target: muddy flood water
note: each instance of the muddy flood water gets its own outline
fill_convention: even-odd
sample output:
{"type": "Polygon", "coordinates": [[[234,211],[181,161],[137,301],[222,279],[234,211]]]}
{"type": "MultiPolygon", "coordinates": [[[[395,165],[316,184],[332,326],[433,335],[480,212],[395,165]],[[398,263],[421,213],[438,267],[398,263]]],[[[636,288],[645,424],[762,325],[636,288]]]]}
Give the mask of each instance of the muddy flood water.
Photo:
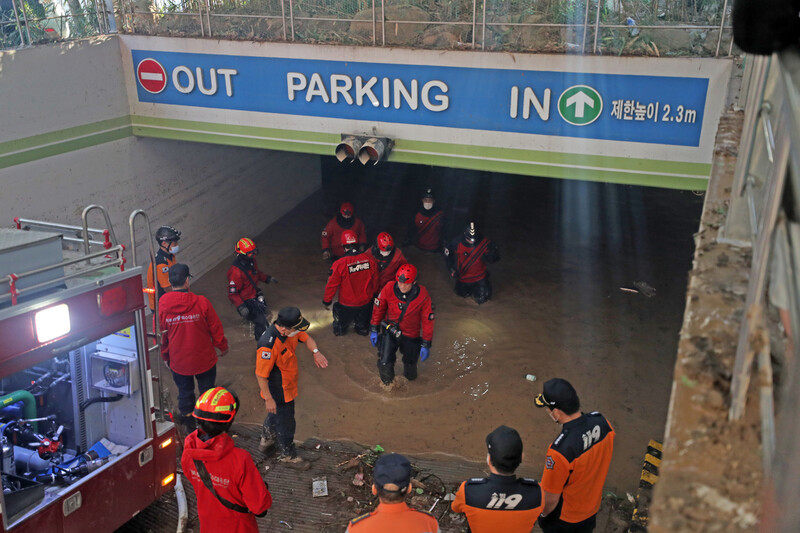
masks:
{"type": "MultiPolygon", "coordinates": [[[[501,423],[518,429],[525,444],[525,459],[519,473],[540,478],[546,448],[560,430],[532,401],[546,379],[562,376],[576,386],[584,411],[601,411],[617,431],[615,452],[606,487],[621,496],[636,489],[647,442],[663,436],[687,280],[703,198],[694,192],[525,177],[387,163],[369,168],[337,162],[331,158],[323,160],[323,188],[255,238],[261,269],[280,280],[263,288],[272,309],[295,304],[312,323],[310,332],[331,364],[327,369],[316,369],[310,353],[301,346],[296,438],[345,439],[417,456],[440,453],[480,462],[486,460],[485,435],[501,423]],[[430,186],[445,209],[450,236],[458,235],[470,220],[499,245],[501,260],[490,267],[494,298],[482,306],[456,296],[442,256],[407,248],[402,250],[419,271],[419,282],[428,288],[437,310],[431,358],[419,365],[419,378],[411,383],[400,379],[392,391],[382,391],[376,368],[376,352],[367,339],[350,330],[344,338],[332,335],[330,314],[321,303],[329,266],[321,259],[320,231],[344,199],[354,202],[372,240],[379,231],[388,231],[401,243],[410,218],[424,188],[430,186]],[[637,281],[656,289],[652,297],[620,288],[635,289],[637,281]],[[527,373],[537,376],[535,382],[526,380],[527,373]]],[[[255,345],[250,330],[227,299],[225,273],[231,261],[226,261],[192,283],[192,291],[209,296],[223,322],[232,350],[218,365],[218,385],[234,388],[243,400],[238,422],[261,422],[265,413],[254,375],[255,345]]]]}

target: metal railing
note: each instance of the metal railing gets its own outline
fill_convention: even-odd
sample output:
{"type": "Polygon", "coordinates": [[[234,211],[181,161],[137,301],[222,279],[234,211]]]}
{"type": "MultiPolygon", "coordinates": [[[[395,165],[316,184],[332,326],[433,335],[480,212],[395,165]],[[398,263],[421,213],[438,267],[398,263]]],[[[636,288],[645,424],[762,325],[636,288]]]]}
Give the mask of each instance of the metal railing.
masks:
{"type": "Polygon", "coordinates": [[[16,48],[60,40],[75,39],[116,32],[116,22],[113,14],[114,10],[110,0],[54,0],[40,3],[35,0],[10,0],[8,9],[0,9],[0,49],[16,48]]]}
{"type": "MultiPolygon", "coordinates": [[[[634,0],[625,3],[611,0],[436,0],[327,0],[115,0],[111,9],[109,0],[54,0],[50,5],[68,6],[49,17],[35,17],[26,7],[31,0],[12,0],[13,9],[0,18],[0,48],[24,46],[43,41],[73,36],[56,31],[40,32],[51,21],[59,19],[62,27],[78,25],[64,22],[81,16],[90,21],[94,34],[118,32],[151,35],[210,37],[235,40],[260,40],[444,49],[658,56],[720,56],[733,54],[730,0],[680,0],[667,2],[656,0],[634,0]],[[67,7],[74,2],[86,4],[77,13],[67,7]]],[[[73,37],[86,36],[86,30],[73,37]]]]}
{"type": "Polygon", "coordinates": [[[75,278],[82,278],[92,273],[114,266],[123,272],[126,262],[124,255],[125,247],[118,243],[106,209],[98,204],[85,207],[82,213],[82,227],[27,219],[16,217],[14,221],[17,229],[23,231],[40,228],[62,234],[62,241],[75,242],[83,244],[83,254],[76,258],[61,261],[32,270],[16,273],[12,273],[0,278],[0,285],[9,285],[9,292],[0,295],[0,302],[11,300],[11,305],[17,305],[19,296],[41,290],[75,278]],[[16,286],[20,280],[33,277],[43,273],[74,265],[86,263],[73,272],[65,273],[52,279],[22,288],[16,286]],[[107,229],[88,228],[88,213],[94,210],[101,210],[107,225],[107,229]],[[91,234],[100,234],[104,236],[104,241],[90,239],[91,234]],[[95,252],[90,251],[90,245],[100,246],[102,250],[95,252]],[[70,234],[75,236],[66,237],[70,234]]]}

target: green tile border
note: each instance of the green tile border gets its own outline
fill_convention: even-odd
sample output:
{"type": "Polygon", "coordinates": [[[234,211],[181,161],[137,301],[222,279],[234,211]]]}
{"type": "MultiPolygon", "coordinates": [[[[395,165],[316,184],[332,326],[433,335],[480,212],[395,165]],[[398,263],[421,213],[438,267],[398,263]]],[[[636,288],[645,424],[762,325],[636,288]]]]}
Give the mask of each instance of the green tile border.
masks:
{"type": "Polygon", "coordinates": [[[51,132],[0,143],[0,168],[5,168],[72,151],[94,146],[128,137],[133,135],[130,115],[51,132]]]}
{"type": "MultiPolygon", "coordinates": [[[[704,164],[531,150],[463,145],[448,143],[398,140],[390,156],[389,161],[568,179],[698,190],[706,189],[711,171],[711,164],[704,164]]],[[[161,118],[142,116],[125,116],[7,142],[0,144],[0,169],[132,136],[148,137],[326,155],[331,155],[341,136],[335,134],[161,118]]]]}

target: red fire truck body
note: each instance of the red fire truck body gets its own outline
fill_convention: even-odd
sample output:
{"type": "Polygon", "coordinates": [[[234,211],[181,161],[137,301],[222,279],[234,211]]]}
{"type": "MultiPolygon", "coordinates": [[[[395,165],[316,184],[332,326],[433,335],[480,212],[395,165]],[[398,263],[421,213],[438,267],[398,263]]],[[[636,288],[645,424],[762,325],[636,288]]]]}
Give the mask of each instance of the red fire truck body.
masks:
{"type": "Polygon", "coordinates": [[[113,531],[174,487],[176,470],[176,433],[174,424],[156,415],[147,340],[141,268],[122,271],[123,259],[116,268],[96,270],[92,276],[77,283],[66,283],[63,276],[28,298],[0,300],[0,467],[3,489],[0,499],[2,510],[1,531],[79,533],[113,531]]]}

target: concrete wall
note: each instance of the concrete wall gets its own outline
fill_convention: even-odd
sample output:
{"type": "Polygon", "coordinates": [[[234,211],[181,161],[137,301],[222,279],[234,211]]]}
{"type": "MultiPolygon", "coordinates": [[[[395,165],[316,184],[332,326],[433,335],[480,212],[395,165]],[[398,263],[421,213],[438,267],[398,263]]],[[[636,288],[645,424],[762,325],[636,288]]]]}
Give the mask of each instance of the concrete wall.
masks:
{"type": "MultiPolygon", "coordinates": [[[[243,235],[256,235],[321,186],[319,156],[131,136],[129,105],[117,37],[107,37],[0,52],[0,224],[10,225],[14,216],[78,225],[84,206],[98,203],[108,209],[119,241],[129,245],[128,217],[134,209],[144,209],[150,217],[153,231],[161,224],[173,225],[183,232],[181,260],[190,264],[195,274],[201,274],[232,253],[234,242],[243,235]]],[[[90,214],[89,226],[104,227],[101,214],[90,214]]],[[[138,226],[137,244],[144,244],[147,239],[143,225],[138,226]]],[[[147,250],[140,247],[139,264],[146,262],[147,250]]]]}
{"type": "Polygon", "coordinates": [[[118,41],[111,36],[91,39],[45,45],[0,53],[0,143],[126,116],[129,112],[118,41]]]}
{"type": "MultiPolygon", "coordinates": [[[[147,210],[153,231],[161,224],[173,225],[183,233],[181,260],[191,265],[194,274],[203,274],[223,258],[231,256],[234,244],[243,235],[255,236],[321,186],[319,156],[176,141],[128,137],[123,139],[23,164],[0,170],[0,224],[10,225],[14,216],[80,225],[80,213],[87,204],[100,204],[108,209],[119,241],[129,244],[128,218],[133,209],[147,210]]],[[[89,215],[89,227],[104,227],[103,218],[98,212],[89,215]]],[[[142,245],[146,239],[142,221],[137,226],[137,244],[142,245]]],[[[139,264],[146,262],[147,248],[138,248],[139,264]]]]}

